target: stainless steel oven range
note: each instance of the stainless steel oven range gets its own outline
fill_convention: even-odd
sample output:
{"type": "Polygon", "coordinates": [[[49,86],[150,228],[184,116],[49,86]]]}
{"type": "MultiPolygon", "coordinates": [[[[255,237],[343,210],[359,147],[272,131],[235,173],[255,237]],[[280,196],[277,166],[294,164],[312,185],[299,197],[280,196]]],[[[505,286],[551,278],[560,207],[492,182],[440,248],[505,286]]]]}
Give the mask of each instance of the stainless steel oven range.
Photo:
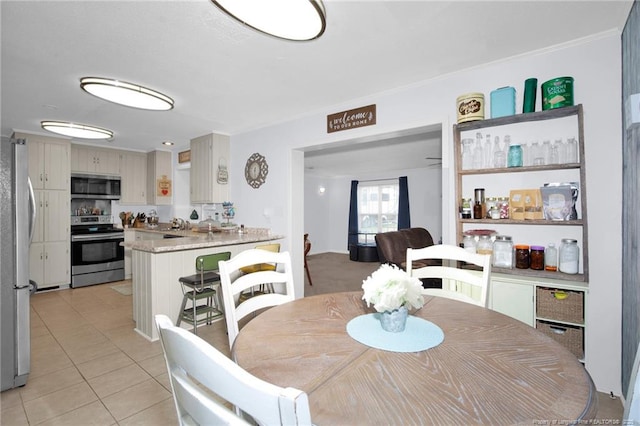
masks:
{"type": "Polygon", "coordinates": [[[85,286],[115,281],[124,280],[124,247],[120,244],[124,242],[124,230],[114,227],[111,221],[111,216],[72,216],[71,223],[71,287],[75,288],[85,286]]]}

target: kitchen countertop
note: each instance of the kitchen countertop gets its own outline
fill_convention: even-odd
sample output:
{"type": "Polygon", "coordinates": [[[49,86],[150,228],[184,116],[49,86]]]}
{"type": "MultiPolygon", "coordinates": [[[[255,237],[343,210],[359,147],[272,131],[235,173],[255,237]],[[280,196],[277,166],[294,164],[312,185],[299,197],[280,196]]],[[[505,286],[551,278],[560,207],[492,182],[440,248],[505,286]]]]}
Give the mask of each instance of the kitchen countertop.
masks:
{"type": "Polygon", "coordinates": [[[214,232],[210,237],[208,233],[200,233],[194,230],[173,230],[159,227],[154,229],[146,228],[129,228],[137,232],[143,232],[164,235],[171,235],[179,238],[174,238],[132,241],[123,243],[125,247],[140,251],[152,253],[162,253],[196,249],[214,247],[270,241],[284,238],[284,236],[271,234],[268,228],[246,228],[244,232],[240,234],[237,230],[231,231],[214,232]]]}

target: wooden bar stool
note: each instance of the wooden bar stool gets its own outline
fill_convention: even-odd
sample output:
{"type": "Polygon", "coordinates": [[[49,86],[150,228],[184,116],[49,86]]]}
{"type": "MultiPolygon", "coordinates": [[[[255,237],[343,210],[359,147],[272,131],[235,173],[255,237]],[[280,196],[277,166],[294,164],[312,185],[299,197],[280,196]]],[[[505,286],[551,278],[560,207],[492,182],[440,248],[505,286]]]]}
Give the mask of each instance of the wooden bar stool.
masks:
{"type": "Polygon", "coordinates": [[[213,287],[219,287],[220,279],[218,271],[218,262],[222,260],[229,260],[231,256],[231,252],[223,252],[214,254],[198,256],[195,261],[195,265],[197,273],[189,276],[179,278],[182,287],[183,295],[183,299],[176,324],[178,327],[182,321],[193,325],[193,332],[197,335],[197,325],[204,323],[211,324],[212,320],[223,315],[222,306],[218,291],[213,287]],[[187,301],[191,301],[191,306],[187,307],[187,301]],[[204,303],[199,303],[199,301],[204,301],[204,303]]]}

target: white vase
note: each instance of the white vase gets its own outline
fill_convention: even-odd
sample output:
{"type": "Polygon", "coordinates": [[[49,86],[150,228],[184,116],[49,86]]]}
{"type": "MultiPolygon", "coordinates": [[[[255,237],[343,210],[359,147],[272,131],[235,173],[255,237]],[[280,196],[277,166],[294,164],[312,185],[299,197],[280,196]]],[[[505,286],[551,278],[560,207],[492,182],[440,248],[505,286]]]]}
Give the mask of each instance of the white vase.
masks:
{"type": "Polygon", "coordinates": [[[406,323],[408,316],[408,311],[407,307],[403,305],[399,308],[392,311],[387,311],[380,313],[380,320],[382,329],[388,332],[395,332],[395,333],[404,331],[406,323]]]}

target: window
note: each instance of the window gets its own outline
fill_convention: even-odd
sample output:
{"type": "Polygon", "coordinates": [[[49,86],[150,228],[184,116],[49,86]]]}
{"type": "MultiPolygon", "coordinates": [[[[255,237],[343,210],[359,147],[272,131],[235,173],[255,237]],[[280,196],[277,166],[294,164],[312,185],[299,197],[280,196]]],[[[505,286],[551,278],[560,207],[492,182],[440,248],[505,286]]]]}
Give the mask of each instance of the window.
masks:
{"type": "Polygon", "coordinates": [[[371,243],[374,235],[378,233],[397,230],[399,191],[399,185],[397,180],[392,180],[388,181],[362,182],[358,185],[358,221],[359,243],[371,243]]]}

